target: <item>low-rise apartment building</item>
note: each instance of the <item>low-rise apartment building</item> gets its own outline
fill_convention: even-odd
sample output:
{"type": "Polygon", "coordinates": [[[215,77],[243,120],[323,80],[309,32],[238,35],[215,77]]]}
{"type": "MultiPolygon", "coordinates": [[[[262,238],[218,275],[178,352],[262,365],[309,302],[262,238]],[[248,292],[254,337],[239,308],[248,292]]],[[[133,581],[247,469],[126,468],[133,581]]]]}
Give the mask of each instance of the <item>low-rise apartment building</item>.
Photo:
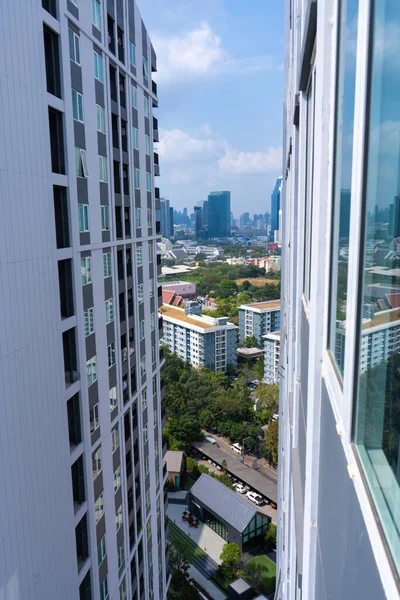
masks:
{"type": "Polygon", "coordinates": [[[279,370],[280,348],[280,331],[275,331],[264,336],[264,382],[270,384],[279,384],[279,370]]]}
{"type": "Polygon", "coordinates": [[[226,372],[228,365],[236,366],[237,362],[237,327],[228,321],[228,317],[213,318],[208,316],[189,313],[187,308],[183,309],[164,304],[158,311],[162,316],[164,328],[163,343],[183,360],[188,361],[195,367],[204,367],[214,371],[226,372]]]}
{"type": "Polygon", "coordinates": [[[280,330],[280,300],[241,305],[239,308],[239,339],[242,343],[246,337],[254,335],[257,340],[259,345],[263,346],[263,336],[271,332],[280,330]]]}

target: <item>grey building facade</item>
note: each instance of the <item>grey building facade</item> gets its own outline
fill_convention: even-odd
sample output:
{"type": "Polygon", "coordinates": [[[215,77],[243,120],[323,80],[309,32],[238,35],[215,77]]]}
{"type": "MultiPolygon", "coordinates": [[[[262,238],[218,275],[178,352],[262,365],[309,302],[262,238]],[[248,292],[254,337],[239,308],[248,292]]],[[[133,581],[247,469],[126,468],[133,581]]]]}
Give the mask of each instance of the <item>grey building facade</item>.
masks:
{"type": "Polygon", "coordinates": [[[1,205],[7,215],[1,222],[0,382],[2,399],[13,396],[13,402],[2,403],[0,424],[2,484],[0,494],[0,597],[58,599],[166,598],[166,553],[164,521],[159,334],[156,319],[159,301],[156,243],[158,235],[155,215],[159,194],[153,180],[158,171],[158,158],[152,147],[159,133],[152,108],[157,106],[157,87],[151,76],[156,69],[156,56],[134,0],[103,1],[37,0],[33,2],[1,2],[2,23],[6,26],[1,44],[3,58],[0,69],[2,140],[0,154],[1,205]]]}
{"type": "Polygon", "coordinates": [[[400,322],[400,313],[387,307],[387,298],[376,296],[378,273],[386,273],[386,284],[398,287],[399,277],[396,260],[389,252],[397,243],[383,214],[398,193],[399,171],[399,148],[383,132],[400,118],[399,104],[393,104],[393,92],[400,84],[400,70],[392,68],[393,49],[388,39],[400,20],[400,3],[387,0],[380,2],[287,0],[285,23],[285,82],[282,204],[283,220],[279,447],[277,600],[316,600],[366,598],[399,599],[400,566],[399,503],[399,455],[398,451],[399,421],[392,418],[398,407],[398,344],[395,329],[400,322]],[[394,336],[387,350],[388,330],[393,328],[394,336]],[[342,210],[343,190],[349,207],[342,210]]]}
{"type": "Polygon", "coordinates": [[[255,336],[260,347],[264,345],[263,336],[268,333],[276,331],[280,329],[280,301],[268,301],[242,305],[239,308],[239,342],[243,342],[247,336],[255,336]]]}

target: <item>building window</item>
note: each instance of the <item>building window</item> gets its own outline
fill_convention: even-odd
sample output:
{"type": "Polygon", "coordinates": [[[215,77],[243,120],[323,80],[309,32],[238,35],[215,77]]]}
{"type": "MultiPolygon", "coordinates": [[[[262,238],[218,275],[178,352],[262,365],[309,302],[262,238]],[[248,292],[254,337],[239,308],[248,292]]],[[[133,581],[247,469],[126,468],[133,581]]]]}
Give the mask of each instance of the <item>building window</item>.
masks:
{"type": "Polygon", "coordinates": [[[146,373],[146,364],[145,357],[144,355],[141,359],[140,367],[141,373],[142,378],[146,373]]]}
{"type": "Polygon", "coordinates": [[[121,485],[121,468],[122,467],[118,466],[113,475],[114,485],[114,494],[117,492],[121,485]]]}
{"type": "Polygon", "coordinates": [[[145,476],[147,476],[149,472],[149,460],[147,456],[145,459],[145,476]]]}
{"type": "MultiPolygon", "coordinates": [[[[154,344],[152,346],[152,363],[155,363],[156,361],[156,348],[154,344]]],[[[154,330],[154,325],[152,322],[152,330],[154,330]]],[[[154,317],[153,320],[154,322],[154,317]]]]}
{"type": "Polygon", "coordinates": [[[135,49],[135,45],[130,40],[129,45],[129,51],[130,61],[130,65],[135,66],[136,64],[135,49]]]}
{"type": "Polygon", "coordinates": [[[152,209],[147,208],[147,215],[148,227],[151,228],[152,226],[152,209]]]}
{"type": "Polygon", "coordinates": [[[93,307],[92,307],[85,310],[84,311],[84,326],[85,338],[94,332],[94,322],[93,307]]]}
{"type": "Polygon", "coordinates": [[[113,321],[114,317],[113,303],[113,299],[111,298],[105,301],[106,323],[109,323],[113,321]]]}
{"type": "Polygon", "coordinates": [[[97,380],[96,360],[96,356],[87,361],[87,374],[88,386],[89,386],[94,382],[97,380]]]}
{"type": "Polygon", "coordinates": [[[138,168],[135,168],[134,171],[134,185],[135,189],[140,189],[140,172],[138,168]]]}
{"type": "Polygon", "coordinates": [[[89,412],[90,420],[90,430],[92,434],[99,426],[99,411],[98,404],[95,404],[94,406],[90,408],[89,412]]]}
{"type": "Polygon", "coordinates": [[[112,431],[111,437],[112,445],[112,451],[113,453],[118,449],[119,445],[119,429],[117,425],[112,431]]]}
{"type": "Polygon", "coordinates": [[[115,385],[114,387],[109,390],[110,406],[110,410],[112,411],[117,405],[117,389],[115,385]]]}
{"type": "Polygon", "coordinates": [[[148,60],[148,59],[143,56],[143,62],[142,60],[143,70],[143,76],[144,78],[148,78],[149,73],[148,60]]]}
{"type": "Polygon", "coordinates": [[[94,75],[96,79],[103,83],[103,68],[102,57],[98,52],[94,50],[94,75]]]}
{"type": "MultiPolygon", "coordinates": [[[[151,313],[150,317],[151,323],[151,330],[153,331],[155,328],[155,313],[151,313]]],[[[154,360],[153,361],[154,363],[154,360]]]]}
{"type": "Polygon", "coordinates": [[[400,491],[400,459],[399,444],[400,434],[399,401],[400,376],[399,369],[399,341],[400,322],[395,297],[378,288],[376,271],[386,271],[384,289],[398,289],[400,281],[397,266],[400,231],[400,198],[399,194],[400,162],[399,128],[400,110],[398,102],[394,102],[394,91],[400,88],[400,71],[395,67],[392,40],[393,29],[400,22],[400,4],[389,0],[382,0],[372,13],[371,22],[371,60],[366,102],[366,171],[363,179],[365,183],[364,227],[363,252],[363,275],[359,282],[358,347],[355,352],[358,365],[354,441],[386,540],[398,572],[400,575],[400,544],[399,521],[400,491]],[[387,232],[385,245],[381,243],[383,231],[387,232]]]}
{"type": "Polygon", "coordinates": [[[84,118],[83,117],[83,95],[74,89],[72,89],[72,97],[73,115],[73,119],[80,122],[83,122],[84,118]]]}
{"type": "MultiPolygon", "coordinates": [[[[143,262],[142,253],[142,246],[140,246],[138,245],[136,249],[137,266],[139,267],[142,266],[143,262]]],[[[140,227],[140,218],[139,220],[139,225],[136,226],[140,227]]],[[[137,216],[136,219],[137,221],[137,216]]],[[[140,209],[139,210],[140,212],[140,209]]]]}
{"type": "Polygon", "coordinates": [[[100,31],[101,31],[101,8],[100,1],[98,0],[92,0],[92,22],[95,27],[100,31]]]}
{"type": "Polygon", "coordinates": [[[105,134],[105,111],[104,107],[100,106],[101,105],[96,104],[96,120],[97,130],[102,133],[105,134]]]}
{"type": "Polygon", "coordinates": [[[100,566],[104,559],[106,555],[106,535],[104,534],[98,544],[98,566],[100,566]]]}
{"type": "Polygon", "coordinates": [[[149,97],[145,95],[144,96],[144,112],[145,116],[149,118],[150,114],[150,106],[149,97]]]}
{"type": "Polygon", "coordinates": [[[107,600],[109,596],[108,591],[108,577],[106,576],[104,580],[101,582],[100,587],[100,600],[107,600]]]}
{"type": "Polygon", "coordinates": [[[132,126],[132,144],[134,149],[139,149],[138,134],[138,130],[136,127],[132,126]]]}
{"type": "MultiPolygon", "coordinates": [[[[107,158],[99,155],[98,157],[99,163],[99,178],[100,182],[108,183],[107,166],[107,158]]],[[[108,210],[108,205],[107,208],[108,210]]]]}
{"type": "Polygon", "coordinates": [[[144,425],[143,428],[143,443],[145,444],[147,442],[148,438],[148,430],[147,425],[144,425]]]}
{"type": "Polygon", "coordinates": [[[118,532],[122,525],[122,505],[120,505],[117,510],[116,513],[116,531],[118,532]]]}
{"type": "Polygon", "coordinates": [[[149,540],[151,535],[151,520],[149,520],[146,527],[146,532],[147,540],[149,540]]]}
{"type": "Polygon", "coordinates": [[[102,464],[101,447],[99,447],[97,451],[92,455],[92,464],[93,480],[96,479],[102,470],[102,464]]]}
{"type": "Polygon", "coordinates": [[[120,545],[117,552],[118,564],[118,568],[119,570],[122,566],[124,562],[124,549],[123,545],[120,545]]]}
{"type": "Polygon", "coordinates": [[[76,173],[78,177],[82,177],[87,178],[88,176],[88,172],[86,156],[86,150],[79,148],[75,148],[76,169],[76,173]]]}
{"type": "Polygon", "coordinates": [[[111,277],[112,273],[111,260],[111,252],[107,252],[103,254],[103,264],[104,278],[111,277]]]}
{"type": "Polygon", "coordinates": [[[149,281],[149,291],[150,297],[153,297],[154,295],[154,281],[155,280],[151,279],[149,281]]]}
{"type": "Polygon", "coordinates": [[[150,136],[146,134],[145,135],[145,143],[146,153],[149,157],[151,153],[151,145],[150,136]]]}
{"type": "Polygon", "coordinates": [[[142,284],[138,284],[138,302],[140,303],[144,301],[144,285],[142,284]]]}
{"type": "Polygon", "coordinates": [[[146,190],[149,192],[151,192],[152,187],[151,184],[151,173],[147,172],[146,173],[146,190]]]}
{"type": "Polygon", "coordinates": [[[357,43],[357,26],[358,0],[350,0],[346,3],[340,2],[340,16],[339,49],[337,73],[338,73],[336,121],[335,126],[335,162],[332,220],[332,241],[330,289],[330,309],[329,348],[336,365],[339,375],[343,377],[345,351],[347,282],[348,270],[348,258],[346,254],[349,243],[352,159],[354,119],[355,85],[355,73],[356,63],[354,59],[354,49],[357,43]]]}
{"type": "Polygon", "coordinates": [[[140,340],[143,340],[145,336],[145,333],[144,320],[141,320],[140,323],[140,340]]]}
{"type": "Polygon", "coordinates": [[[89,219],[88,208],[89,208],[87,204],[78,204],[78,211],[79,227],[79,231],[80,233],[84,233],[89,231],[89,219]]]}
{"type": "Polygon", "coordinates": [[[314,93],[315,87],[315,71],[314,67],[315,57],[311,69],[311,73],[310,80],[307,92],[307,106],[306,137],[306,173],[305,196],[304,233],[304,262],[303,291],[305,298],[309,301],[310,297],[311,281],[312,232],[313,198],[314,148],[314,125],[315,103],[315,97],[314,93]]]}
{"type": "Polygon", "coordinates": [[[73,31],[71,27],[69,27],[69,47],[70,59],[74,62],[79,65],[80,63],[80,53],[79,36],[73,31]]]}
{"type": "Polygon", "coordinates": [[[142,406],[143,409],[147,407],[147,390],[144,389],[142,392],[141,396],[142,406]]]}
{"type": "Polygon", "coordinates": [[[148,511],[150,507],[150,491],[148,488],[146,491],[146,510],[148,511]]]}
{"type": "Polygon", "coordinates": [[[137,87],[131,81],[131,105],[133,108],[137,108],[137,87]]]}
{"type": "Polygon", "coordinates": [[[151,242],[150,241],[148,247],[149,263],[153,262],[153,247],[151,242]]]}
{"type": "Polygon", "coordinates": [[[107,205],[101,205],[101,227],[102,231],[109,231],[110,228],[109,223],[109,206],[107,205]]]}
{"type": "Polygon", "coordinates": [[[113,342],[107,347],[108,359],[108,366],[109,368],[113,366],[115,363],[115,343],[113,342]]]}
{"type": "Polygon", "coordinates": [[[82,285],[86,285],[92,282],[91,273],[91,258],[89,257],[84,257],[82,258],[81,259],[81,269],[82,281],[82,285]]]}
{"type": "Polygon", "coordinates": [[[100,520],[104,513],[104,507],[103,492],[101,492],[99,496],[95,502],[94,509],[95,507],[95,515],[96,523],[100,520]]]}

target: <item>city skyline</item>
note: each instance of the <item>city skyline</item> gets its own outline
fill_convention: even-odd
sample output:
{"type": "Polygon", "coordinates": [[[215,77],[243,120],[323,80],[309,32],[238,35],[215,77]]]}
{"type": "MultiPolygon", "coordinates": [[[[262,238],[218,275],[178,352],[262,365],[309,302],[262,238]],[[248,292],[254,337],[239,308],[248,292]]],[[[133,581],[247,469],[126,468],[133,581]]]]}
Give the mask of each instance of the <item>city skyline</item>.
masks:
{"type": "Polygon", "coordinates": [[[158,75],[160,105],[159,116],[161,125],[159,150],[162,163],[160,184],[163,194],[178,211],[206,200],[210,190],[231,190],[232,212],[239,214],[247,210],[258,213],[270,210],[270,197],[277,178],[281,174],[281,151],[283,72],[282,67],[283,45],[283,3],[266,3],[261,0],[256,0],[249,6],[224,0],[206,1],[194,4],[185,0],[174,0],[167,5],[161,0],[141,0],[140,8],[159,56],[158,75]],[[243,35],[243,28],[252,34],[243,35]]]}

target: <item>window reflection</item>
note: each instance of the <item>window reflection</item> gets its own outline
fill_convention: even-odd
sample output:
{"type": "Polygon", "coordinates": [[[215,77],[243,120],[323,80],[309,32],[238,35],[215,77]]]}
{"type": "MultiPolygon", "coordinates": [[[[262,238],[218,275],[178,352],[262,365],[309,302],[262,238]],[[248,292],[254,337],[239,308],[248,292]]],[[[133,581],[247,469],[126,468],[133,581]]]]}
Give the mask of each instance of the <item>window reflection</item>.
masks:
{"type": "Polygon", "coordinates": [[[400,30],[400,5],[398,0],[384,0],[374,3],[371,76],[369,92],[368,139],[367,167],[365,197],[365,231],[359,360],[358,398],[355,431],[355,441],[394,560],[400,571],[400,447],[399,443],[400,429],[400,235],[400,64],[398,59],[400,50],[400,37],[394,34],[400,30]]]}
{"type": "Polygon", "coordinates": [[[340,7],[340,21],[341,25],[339,37],[337,95],[335,142],[335,166],[332,240],[333,238],[331,261],[331,294],[329,348],[334,358],[339,374],[343,377],[345,351],[348,258],[351,188],[352,158],[354,119],[355,81],[355,51],[357,39],[358,0],[342,0],[340,7]]]}

